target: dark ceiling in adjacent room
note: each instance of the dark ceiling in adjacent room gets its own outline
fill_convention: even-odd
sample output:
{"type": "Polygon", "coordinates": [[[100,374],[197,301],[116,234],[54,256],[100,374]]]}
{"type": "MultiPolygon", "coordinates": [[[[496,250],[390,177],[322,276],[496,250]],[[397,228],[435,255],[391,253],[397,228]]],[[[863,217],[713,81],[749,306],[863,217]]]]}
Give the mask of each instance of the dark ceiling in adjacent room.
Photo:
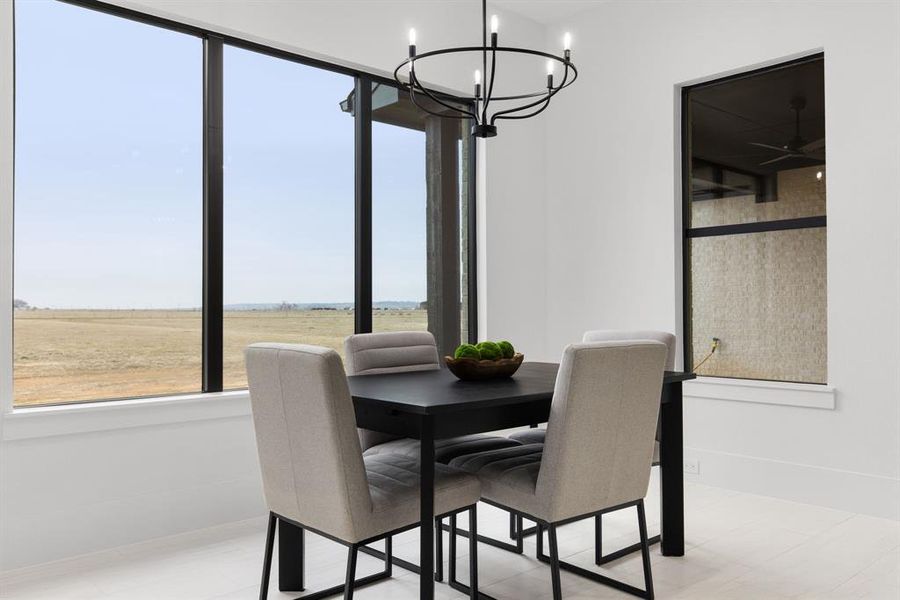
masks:
{"type": "Polygon", "coordinates": [[[689,95],[692,120],[692,156],[708,162],[760,175],[768,175],[781,170],[824,164],[825,111],[824,100],[824,58],[815,59],[753,75],[732,79],[694,89],[689,95]],[[804,143],[820,142],[821,148],[809,152],[804,156],[797,156],[761,165],[789,152],[777,150],[790,144],[797,134],[794,110],[791,103],[797,99],[805,100],[805,107],[800,111],[799,135],[804,143]],[[765,144],[776,148],[763,148],[752,143],[765,144]]]}

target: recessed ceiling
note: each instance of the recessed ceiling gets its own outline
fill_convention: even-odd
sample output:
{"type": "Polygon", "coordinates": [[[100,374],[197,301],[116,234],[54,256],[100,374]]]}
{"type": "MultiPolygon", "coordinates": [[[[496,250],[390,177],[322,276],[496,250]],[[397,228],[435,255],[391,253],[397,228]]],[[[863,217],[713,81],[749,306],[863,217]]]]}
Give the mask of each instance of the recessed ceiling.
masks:
{"type": "Polygon", "coordinates": [[[549,24],[556,23],[578,13],[604,4],[606,0],[489,0],[489,4],[521,15],[542,24],[549,24]]]}

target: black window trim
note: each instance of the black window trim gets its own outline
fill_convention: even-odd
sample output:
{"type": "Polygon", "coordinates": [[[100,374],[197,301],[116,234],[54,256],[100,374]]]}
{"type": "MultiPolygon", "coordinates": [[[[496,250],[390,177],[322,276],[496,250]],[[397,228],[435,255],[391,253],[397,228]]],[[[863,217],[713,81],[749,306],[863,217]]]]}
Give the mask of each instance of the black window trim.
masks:
{"type": "MultiPolygon", "coordinates": [[[[224,250],[223,121],[223,55],[225,46],[231,46],[354,78],[356,110],[354,144],[355,206],[354,292],[355,333],[372,332],[372,197],[371,96],[368,92],[374,82],[398,88],[392,78],[332,63],[234,36],[97,0],[55,0],[63,3],[200,38],[203,45],[203,116],[203,162],[202,375],[198,392],[129,396],[78,401],[50,402],[30,405],[26,408],[60,405],[69,406],[158,397],[162,398],[229,391],[223,389],[223,306],[224,250]]],[[[467,201],[469,233],[465,259],[468,265],[468,341],[477,342],[478,323],[476,231],[477,223],[476,143],[469,145],[467,201]]],[[[471,100],[449,94],[441,94],[445,99],[471,105],[471,100]]]]}
{"type": "MultiPolygon", "coordinates": [[[[716,86],[729,82],[825,59],[825,52],[817,52],[805,56],[695,84],[681,87],[680,102],[681,217],[682,279],[682,345],[683,369],[692,371],[694,362],[692,347],[692,281],[690,244],[694,238],[813,228],[827,228],[827,215],[796,218],[691,228],[692,185],[691,171],[690,93],[695,90],[716,86]]],[[[822,386],[828,383],[718,376],[709,376],[719,378],[822,386]]]]}

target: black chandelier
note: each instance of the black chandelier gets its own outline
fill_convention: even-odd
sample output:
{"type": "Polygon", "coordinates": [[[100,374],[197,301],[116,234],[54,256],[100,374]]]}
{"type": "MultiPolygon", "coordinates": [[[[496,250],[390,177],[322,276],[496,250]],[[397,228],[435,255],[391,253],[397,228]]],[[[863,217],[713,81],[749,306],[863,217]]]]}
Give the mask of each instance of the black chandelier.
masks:
{"type": "Polygon", "coordinates": [[[409,31],[409,58],[403,61],[394,71],[394,78],[402,88],[409,90],[411,101],[423,111],[438,117],[473,120],[472,135],[484,138],[497,136],[496,121],[503,119],[524,119],[538,115],[548,107],[551,99],[561,90],[572,84],[577,79],[577,70],[571,59],[571,36],[566,32],[563,43],[564,53],[560,56],[532,49],[498,45],[498,18],[492,15],[489,39],[486,0],[482,0],[482,46],[451,47],[417,54],[415,28],[409,31]],[[457,106],[444,94],[430,89],[421,83],[416,74],[416,64],[426,59],[443,55],[481,53],[482,69],[476,71],[472,107],[457,106]],[[493,96],[498,53],[510,55],[516,54],[538,56],[546,59],[546,86],[543,90],[513,95],[493,96]],[[445,110],[439,112],[428,108],[417,100],[423,95],[445,110]],[[554,81],[554,72],[557,64],[561,64],[563,70],[561,81],[554,81]],[[408,74],[408,83],[400,80],[400,73],[405,67],[408,74]],[[486,94],[482,88],[482,73],[486,84],[486,94]],[[496,108],[491,114],[487,111],[492,105],[496,108]]]}

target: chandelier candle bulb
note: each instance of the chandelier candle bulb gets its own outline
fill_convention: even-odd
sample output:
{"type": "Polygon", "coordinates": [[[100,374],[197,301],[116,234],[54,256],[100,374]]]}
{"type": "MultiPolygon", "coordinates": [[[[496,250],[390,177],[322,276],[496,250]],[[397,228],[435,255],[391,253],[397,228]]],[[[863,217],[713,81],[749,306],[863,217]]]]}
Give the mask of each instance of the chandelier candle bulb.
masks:
{"type": "Polygon", "coordinates": [[[565,32],[563,39],[564,55],[566,61],[570,61],[571,51],[571,35],[569,32],[565,32]]]}
{"type": "Polygon", "coordinates": [[[547,78],[547,87],[552,89],[553,85],[554,61],[552,60],[547,60],[546,66],[547,78]]]}
{"type": "Polygon", "coordinates": [[[409,56],[413,58],[416,54],[416,31],[414,27],[409,30],[409,56]]]}
{"type": "Polygon", "coordinates": [[[474,90],[474,95],[476,99],[481,97],[481,70],[476,70],[474,74],[474,83],[475,81],[474,90]]]}
{"type": "Polygon", "coordinates": [[[495,14],[491,18],[491,47],[494,48],[497,46],[498,40],[498,18],[495,14]]]}

